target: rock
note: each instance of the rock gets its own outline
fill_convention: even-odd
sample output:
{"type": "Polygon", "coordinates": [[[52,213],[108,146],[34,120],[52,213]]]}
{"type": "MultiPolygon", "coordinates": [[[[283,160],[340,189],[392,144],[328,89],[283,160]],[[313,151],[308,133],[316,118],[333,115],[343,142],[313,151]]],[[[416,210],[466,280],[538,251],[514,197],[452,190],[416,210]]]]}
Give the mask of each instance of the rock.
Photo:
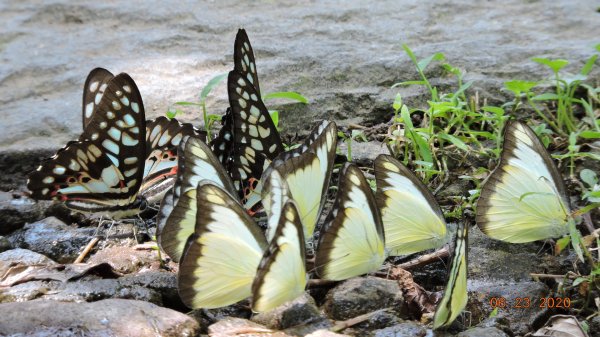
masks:
{"type": "Polygon", "coordinates": [[[92,238],[95,230],[94,228],[78,228],[67,225],[53,217],[51,217],[35,223],[25,225],[25,227],[13,233],[7,237],[15,247],[25,248],[45,255],[61,263],[68,263],[73,261],[79,254],[81,249],[87,245],[92,238]]]}
{"type": "Polygon", "coordinates": [[[373,331],[373,336],[376,337],[423,337],[427,335],[427,329],[422,325],[416,322],[405,322],[386,328],[373,331]]]}
{"type": "MultiPolygon", "coordinates": [[[[472,321],[476,322],[487,318],[493,309],[493,305],[498,306],[498,312],[497,319],[504,318],[510,320],[510,328],[515,334],[522,335],[529,332],[530,327],[538,317],[542,317],[547,313],[547,309],[543,309],[539,307],[540,299],[549,295],[549,289],[544,283],[530,281],[514,282],[495,280],[488,281],[476,280],[469,280],[469,302],[466,310],[470,312],[472,321]]],[[[493,326],[496,328],[503,328],[502,324],[493,326]]]]}
{"type": "Polygon", "coordinates": [[[0,253],[0,276],[4,275],[5,272],[13,265],[19,263],[23,265],[48,265],[57,264],[52,260],[44,255],[25,249],[18,248],[12,249],[0,253]]]}
{"type": "Polygon", "coordinates": [[[0,322],[0,335],[8,335],[17,334],[43,336],[51,336],[63,331],[71,332],[68,336],[82,335],[91,336],[193,336],[199,335],[199,326],[197,322],[184,314],[146,302],[140,301],[117,299],[110,299],[89,303],[69,303],[54,301],[35,301],[0,304],[0,317],[4,318],[0,322]]]}
{"type": "MultiPolygon", "coordinates": [[[[370,142],[353,141],[351,146],[353,162],[357,162],[357,163],[371,166],[375,158],[380,154],[388,154],[389,152],[387,148],[382,142],[368,141],[370,142]]],[[[338,143],[338,152],[347,156],[348,154],[348,147],[346,143],[340,140],[338,143]]]]}
{"type": "Polygon", "coordinates": [[[336,320],[345,320],[381,309],[390,308],[396,312],[397,316],[402,317],[408,312],[405,308],[403,296],[397,282],[374,277],[357,277],[345,281],[329,291],[326,298],[326,301],[323,307],[329,318],[336,320]]]}
{"type": "MultiPolygon", "coordinates": [[[[551,75],[550,70],[529,60],[534,56],[547,56],[571,60],[568,70],[575,74],[587,58],[595,52],[597,19],[596,7],[588,1],[525,2],[516,0],[506,2],[473,4],[465,0],[458,1],[441,12],[433,3],[387,0],[374,7],[357,0],[346,2],[343,7],[324,3],[308,7],[301,3],[290,3],[284,6],[257,3],[243,8],[244,19],[236,23],[225,20],[233,15],[230,6],[215,2],[174,6],[160,4],[142,9],[133,4],[75,4],[62,0],[41,5],[30,2],[6,3],[2,8],[0,18],[6,25],[0,83],[3,131],[0,137],[0,146],[6,151],[57,149],[81,133],[81,89],[86,76],[93,67],[104,66],[116,73],[127,70],[141,89],[149,118],[164,114],[170,105],[178,101],[196,101],[199,92],[209,79],[232,68],[233,40],[238,27],[245,26],[254,48],[262,87],[264,92],[297,90],[310,99],[310,105],[297,113],[295,103],[280,109],[283,131],[292,134],[303,129],[312,120],[332,117],[343,123],[359,123],[389,118],[394,114],[391,106],[395,92],[401,92],[411,107],[422,107],[426,101],[425,88],[412,86],[390,87],[393,83],[418,79],[418,74],[401,47],[405,42],[420,60],[437,52],[445,53],[447,62],[466,71],[464,82],[474,81],[469,93],[479,92],[480,99],[493,103],[513,98],[501,90],[506,79],[542,79],[551,75]],[[50,43],[50,37],[70,36],[59,44],[50,43]],[[154,30],[157,21],[170,29],[154,30]],[[126,33],[113,28],[129,26],[126,33]],[[579,13],[576,19],[564,13],[579,13]],[[114,43],[115,39],[134,43],[114,43]],[[135,55],[144,55],[143,63],[135,55]],[[280,21],[266,18],[286,18],[280,21]]],[[[227,103],[225,85],[219,84],[208,99],[209,113],[222,113],[227,103]]],[[[446,87],[455,82],[440,67],[430,66],[424,71],[434,86],[446,87]]],[[[194,113],[181,115],[185,120],[198,120],[198,109],[194,113]]],[[[598,72],[591,72],[590,84],[598,79],[598,72]]]]}
{"type": "Polygon", "coordinates": [[[457,337],[509,337],[512,336],[507,334],[499,329],[491,327],[486,328],[480,327],[475,327],[462,332],[457,335],[457,337]]]}
{"type": "Polygon", "coordinates": [[[158,255],[156,250],[144,249],[137,249],[133,246],[134,242],[129,242],[124,244],[120,243],[117,244],[111,243],[99,250],[88,259],[87,263],[92,263],[107,262],[117,271],[124,274],[129,274],[134,273],[140,270],[159,263],[158,255]]]}
{"type": "Polygon", "coordinates": [[[589,325],[590,337],[596,337],[600,336],[600,316],[597,315],[589,321],[589,325]]]}
{"type": "Polygon", "coordinates": [[[10,242],[6,237],[2,236],[0,236],[0,253],[9,250],[13,248],[10,242]]]}
{"type": "Polygon", "coordinates": [[[289,337],[293,336],[280,331],[271,330],[262,325],[244,319],[228,317],[209,326],[208,332],[211,337],[226,337],[238,335],[240,332],[248,336],[258,335],[268,337],[289,337]]]}
{"type": "Polygon", "coordinates": [[[38,299],[51,300],[69,302],[73,301],[82,302],[89,302],[112,298],[131,299],[146,301],[159,305],[181,310],[185,308],[178,296],[176,284],[176,275],[168,272],[148,272],[136,275],[127,275],[118,279],[86,277],[78,280],[66,282],[52,281],[32,281],[15,285],[3,290],[0,300],[4,302],[20,301],[38,299]]]}
{"type": "Polygon", "coordinates": [[[290,302],[284,304],[275,309],[268,312],[260,313],[252,317],[252,321],[265,326],[271,329],[278,330],[288,329],[287,332],[293,335],[304,335],[313,331],[331,326],[330,322],[320,314],[319,310],[316,306],[314,299],[305,292],[302,296],[290,302]]]}
{"type": "Polygon", "coordinates": [[[45,209],[48,206],[47,203],[38,203],[31,199],[11,193],[0,191],[0,235],[6,235],[24,226],[28,222],[32,222],[36,221],[42,217],[45,209]]]}
{"type": "Polygon", "coordinates": [[[350,337],[350,335],[342,334],[335,333],[327,330],[318,330],[304,336],[307,337],[350,337]]]}

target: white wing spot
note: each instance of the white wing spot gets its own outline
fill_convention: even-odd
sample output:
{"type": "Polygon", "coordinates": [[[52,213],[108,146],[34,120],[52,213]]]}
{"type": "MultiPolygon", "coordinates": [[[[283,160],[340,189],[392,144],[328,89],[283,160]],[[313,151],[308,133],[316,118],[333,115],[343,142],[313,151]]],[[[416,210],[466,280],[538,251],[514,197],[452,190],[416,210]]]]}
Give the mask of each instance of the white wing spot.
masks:
{"type": "Polygon", "coordinates": [[[55,179],[51,176],[49,176],[45,177],[42,181],[46,184],[50,184],[53,183],[55,179]]]}
{"type": "Polygon", "coordinates": [[[91,92],[95,92],[98,88],[100,82],[99,81],[95,81],[91,83],[90,82],[89,91],[91,92]]]}
{"type": "Polygon", "coordinates": [[[55,174],[60,175],[64,174],[66,171],[65,167],[58,165],[51,171],[55,174]]]}
{"type": "Polygon", "coordinates": [[[113,109],[118,110],[120,110],[122,106],[120,105],[122,104],[118,104],[120,103],[116,101],[112,101],[112,105],[113,109]]]}
{"type": "Polygon", "coordinates": [[[131,93],[131,87],[128,85],[124,85],[123,88],[126,92],[131,93]]]}
{"type": "Polygon", "coordinates": [[[132,110],[136,113],[139,113],[140,111],[140,109],[138,103],[134,102],[131,102],[131,106],[132,110]]]}

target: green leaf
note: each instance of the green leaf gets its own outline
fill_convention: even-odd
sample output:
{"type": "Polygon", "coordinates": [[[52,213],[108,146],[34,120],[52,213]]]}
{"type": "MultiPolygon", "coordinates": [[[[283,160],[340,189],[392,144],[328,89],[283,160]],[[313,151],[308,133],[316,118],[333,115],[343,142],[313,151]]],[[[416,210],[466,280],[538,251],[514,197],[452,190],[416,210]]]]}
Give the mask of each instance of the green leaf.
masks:
{"type": "Polygon", "coordinates": [[[567,60],[561,59],[556,59],[552,60],[547,58],[532,58],[533,61],[540,64],[545,65],[552,69],[553,73],[558,73],[561,69],[569,63],[567,60]]]}
{"type": "Polygon", "coordinates": [[[557,100],[561,97],[560,96],[554,93],[542,93],[544,94],[537,95],[531,98],[535,101],[548,100],[557,100]]]}
{"type": "Polygon", "coordinates": [[[216,76],[209,80],[205,87],[202,90],[200,94],[200,101],[201,103],[205,102],[206,99],[209,94],[215,86],[225,79],[228,75],[228,73],[224,73],[216,76]]]}
{"type": "Polygon", "coordinates": [[[468,81],[470,82],[465,83],[454,93],[453,97],[456,97],[460,95],[473,84],[473,81],[468,81]]]}
{"type": "Polygon", "coordinates": [[[421,60],[417,63],[417,66],[420,71],[424,71],[429,64],[433,61],[441,61],[445,59],[445,57],[443,53],[438,52],[428,57],[421,60]]]}
{"type": "Polygon", "coordinates": [[[492,106],[483,106],[481,109],[484,111],[493,113],[494,114],[498,116],[500,116],[504,115],[505,112],[503,108],[492,106]]]}
{"type": "Polygon", "coordinates": [[[359,130],[355,129],[351,131],[351,138],[354,140],[359,140],[365,142],[367,142],[367,140],[363,130],[359,130]]]}
{"type": "Polygon", "coordinates": [[[596,50],[600,52],[600,44],[597,44],[595,47],[596,50]]]}
{"type": "Polygon", "coordinates": [[[505,88],[515,93],[515,96],[519,96],[520,94],[524,92],[528,92],[534,87],[538,84],[538,82],[530,81],[515,80],[511,81],[508,81],[504,83],[505,88]]]}
{"type": "Polygon", "coordinates": [[[591,170],[586,168],[586,169],[581,170],[580,175],[581,180],[586,183],[589,187],[593,187],[599,181],[595,172],[591,170]]]}
{"type": "Polygon", "coordinates": [[[495,307],[494,308],[491,312],[490,311],[489,318],[491,318],[496,317],[498,314],[498,310],[499,310],[497,306],[495,307]]]}
{"type": "Polygon", "coordinates": [[[278,128],[279,116],[279,114],[277,110],[269,110],[269,113],[273,122],[275,127],[278,128]]]}
{"type": "Polygon", "coordinates": [[[595,131],[585,130],[587,131],[582,131],[580,134],[581,137],[587,139],[596,139],[600,138],[600,132],[596,131],[595,131]]]}
{"type": "Polygon", "coordinates": [[[263,96],[263,101],[267,101],[267,100],[280,98],[293,100],[302,103],[306,104],[308,103],[308,99],[302,95],[296,92],[272,92],[263,96]]]}
{"type": "Polygon", "coordinates": [[[588,278],[584,277],[579,277],[577,278],[573,281],[572,286],[576,286],[582,283],[583,282],[589,281],[588,280],[588,278]]]}
{"type": "Polygon", "coordinates": [[[400,94],[398,93],[395,98],[393,103],[393,107],[395,111],[399,111],[403,104],[402,103],[402,98],[400,94]]]}
{"type": "Polygon", "coordinates": [[[570,241],[570,237],[568,236],[566,236],[556,241],[556,248],[557,252],[562,252],[568,245],[570,241]]]}
{"type": "Polygon", "coordinates": [[[174,105],[187,106],[201,106],[202,104],[194,102],[191,102],[182,101],[178,102],[175,102],[174,105]]]}
{"type": "Polygon", "coordinates": [[[598,57],[598,54],[594,54],[588,59],[586,63],[583,67],[580,72],[580,74],[584,75],[588,75],[591,71],[598,57]]]}
{"type": "Polygon", "coordinates": [[[576,227],[575,222],[572,218],[569,218],[568,223],[571,241],[572,246],[576,253],[576,254],[582,262],[584,261],[582,248],[583,244],[580,232],[578,231],[576,227]]]}
{"type": "Polygon", "coordinates": [[[468,151],[470,149],[469,148],[463,141],[456,137],[452,135],[444,133],[440,133],[437,135],[441,138],[449,141],[460,149],[464,151],[468,151]]]}
{"type": "Polygon", "coordinates": [[[409,132],[410,137],[417,145],[418,150],[420,155],[423,160],[432,164],[433,162],[433,158],[427,142],[418,132],[416,132],[411,120],[408,109],[401,109],[401,115],[404,121],[405,125],[405,130],[409,132]]]}

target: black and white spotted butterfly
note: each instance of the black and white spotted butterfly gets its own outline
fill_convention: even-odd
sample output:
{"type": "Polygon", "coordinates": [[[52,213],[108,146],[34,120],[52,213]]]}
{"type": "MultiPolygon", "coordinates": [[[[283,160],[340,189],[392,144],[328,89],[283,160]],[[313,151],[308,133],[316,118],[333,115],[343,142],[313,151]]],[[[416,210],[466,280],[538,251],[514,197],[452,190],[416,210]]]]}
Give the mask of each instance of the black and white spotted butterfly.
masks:
{"type": "MultiPolygon", "coordinates": [[[[146,122],[146,144],[144,172],[139,194],[150,204],[154,204],[160,201],[168,189],[173,185],[177,170],[177,154],[178,146],[182,139],[189,136],[194,136],[206,142],[206,133],[197,129],[189,123],[181,123],[175,119],[170,119],[163,116],[146,122]]],[[[84,86],[82,119],[84,131],[91,119],[107,88],[108,82],[115,76],[109,71],[102,68],[96,68],[89,73],[84,86]]],[[[85,131],[81,137],[85,137],[85,131]]]]}
{"type": "Polygon", "coordinates": [[[120,218],[136,214],[145,206],[145,201],[138,195],[144,174],[144,162],[146,151],[146,127],[145,114],[142,98],[136,85],[129,75],[122,73],[105,81],[101,79],[98,85],[89,86],[98,88],[92,114],[88,116],[84,107],[84,117],[85,129],[79,140],[70,142],[52,157],[42,163],[40,167],[29,176],[28,187],[34,199],[51,199],[63,201],[67,207],[77,211],[107,215],[113,218],[120,218]]]}
{"type": "Polygon", "coordinates": [[[259,83],[253,51],[245,30],[241,29],[237,33],[234,49],[234,70],[229,73],[228,80],[228,90],[230,105],[230,109],[223,118],[223,127],[219,135],[212,144],[214,152],[222,162],[232,178],[242,201],[248,205],[249,194],[255,194],[257,202],[260,198],[260,191],[257,185],[264,169],[268,166],[271,160],[284,150],[279,134],[261,97],[259,83]]]}

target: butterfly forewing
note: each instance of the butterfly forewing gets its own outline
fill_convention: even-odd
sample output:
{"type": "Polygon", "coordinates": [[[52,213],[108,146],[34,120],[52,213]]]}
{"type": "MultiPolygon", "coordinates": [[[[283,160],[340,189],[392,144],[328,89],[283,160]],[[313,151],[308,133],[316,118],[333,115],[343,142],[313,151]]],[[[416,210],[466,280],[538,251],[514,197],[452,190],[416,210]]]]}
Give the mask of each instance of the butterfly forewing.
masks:
{"type": "Polygon", "coordinates": [[[239,29],[235,39],[234,50],[234,69],[246,78],[247,82],[253,86],[258,96],[260,96],[260,89],[253,50],[248,37],[244,29],[239,29]]]}
{"type": "Polygon", "coordinates": [[[375,173],[377,188],[376,197],[378,206],[381,212],[382,220],[385,232],[386,246],[391,256],[410,254],[428,249],[438,248],[448,240],[446,224],[440,207],[432,194],[422,182],[400,162],[388,155],[379,155],[374,162],[375,173]]]}
{"type": "Polygon", "coordinates": [[[54,156],[42,164],[30,177],[28,185],[35,199],[53,199],[65,201],[68,207],[85,212],[107,212],[115,217],[128,215],[123,213],[124,209],[140,206],[135,203],[143,174],[143,161],[145,150],[145,116],[141,96],[135,84],[129,75],[122,73],[111,79],[95,111],[79,141],[71,142],[54,156]]]}
{"type": "Polygon", "coordinates": [[[356,166],[347,163],[342,170],[337,198],[320,236],[315,259],[317,273],[322,279],[337,280],[342,280],[375,271],[380,267],[385,258],[385,240],[383,227],[374,196],[363,174],[356,166]]]}
{"type": "Polygon", "coordinates": [[[103,68],[94,68],[89,74],[85,82],[83,94],[82,114],[83,130],[84,130],[91,119],[96,108],[100,102],[103,95],[106,90],[108,83],[114,76],[111,72],[103,68]]]}
{"type": "Polygon", "coordinates": [[[266,166],[265,162],[271,160],[283,151],[283,146],[278,132],[274,125],[269,113],[255,89],[244,76],[234,70],[229,73],[228,82],[229,99],[233,117],[233,139],[234,139],[230,171],[235,186],[241,197],[244,196],[244,189],[247,188],[251,179],[259,180],[266,166]]]}
{"type": "Polygon", "coordinates": [[[562,236],[568,232],[567,219],[570,213],[569,204],[566,196],[564,184],[557,169],[549,155],[533,131],[527,125],[517,122],[509,122],[506,126],[502,156],[498,167],[492,172],[482,188],[481,194],[477,206],[477,224],[484,233],[493,238],[514,243],[527,242],[562,236]]]}

